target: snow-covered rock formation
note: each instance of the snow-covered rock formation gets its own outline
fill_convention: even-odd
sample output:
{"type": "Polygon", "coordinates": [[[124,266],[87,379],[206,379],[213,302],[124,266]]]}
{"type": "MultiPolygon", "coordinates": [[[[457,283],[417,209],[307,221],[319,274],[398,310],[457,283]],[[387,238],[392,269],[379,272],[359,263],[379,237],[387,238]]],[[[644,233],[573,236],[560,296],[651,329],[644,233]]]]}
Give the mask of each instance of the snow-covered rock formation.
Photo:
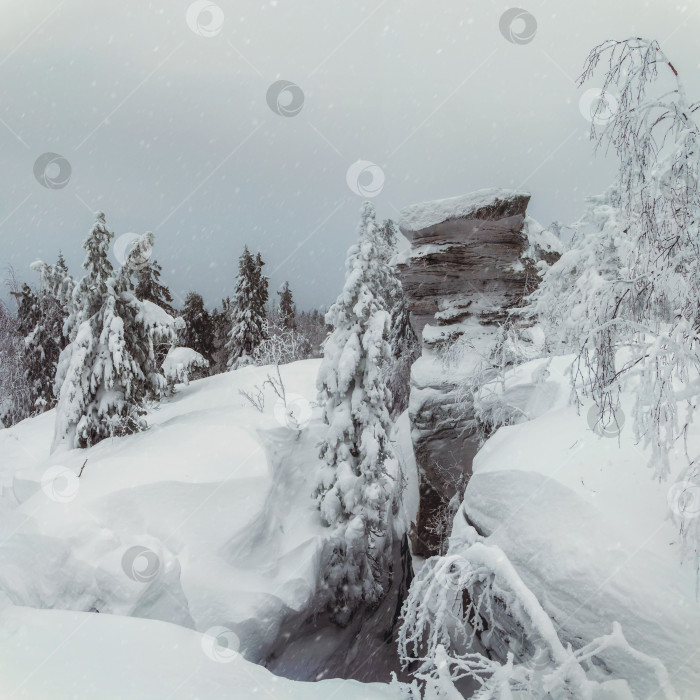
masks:
{"type": "Polygon", "coordinates": [[[558,239],[525,215],[530,194],[500,189],[485,189],[467,195],[409,206],[402,211],[399,227],[412,246],[399,262],[399,273],[407,297],[415,331],[423,340],[423,354],[413,367],[410,405],[409,409],[415,453],[421,477],[421,506],[413,543],[414,553],[428,555],[437,553],[438,537],[434,529],[437,512],[453,495],[460,474],[469,474],[478,443],[469,427],[471,416],[457,389],[474,365],[467,360],[447,374],[439,359],[440,350],[462,335],[466,336],[475,352],[474,361],[478,361],[480,348],[488,348],[498,327],[506,319],[509,309],[518,304],[537,279],[537,261],[556,259],[559,248],[558,239]]]}
{"type": "MultiPolygon", "coordinates": [[[[587,417],[593,402],[585,398],[580,408],[572,403],[569,371],[574,355],[539,358],[508,370],[493,391],[522,412],[516,424],[500,427],[477,454],[464,500],[456,514],[446,555],[426,561],[414,582],[404,613],[402,652],[409,658],[417,655],[429,660],[424,669],[438,676],[442,668],[470,670],[481,678],[471,690],[486,684],[504,695],[518,688],[524,697],[695,700],[700,686],[700,606],[696,596],[697,572],[693,555],[685,557],[678,519],[687,526],[699,513],[691,491],[680,494],[676,480],[687,464],[682,450],[670,454],[670,480],[659,482],[645,466],[650,452],[639,445],[628,423],[614,439],[596,433],[587,417]]],[[[700,449],[700,432],[695,424],[687,433],[688,452],[696,455],[700,449]]],[[[622,408],[628,415],[635,399],[635,389],[622,391],[622,408]]]]}

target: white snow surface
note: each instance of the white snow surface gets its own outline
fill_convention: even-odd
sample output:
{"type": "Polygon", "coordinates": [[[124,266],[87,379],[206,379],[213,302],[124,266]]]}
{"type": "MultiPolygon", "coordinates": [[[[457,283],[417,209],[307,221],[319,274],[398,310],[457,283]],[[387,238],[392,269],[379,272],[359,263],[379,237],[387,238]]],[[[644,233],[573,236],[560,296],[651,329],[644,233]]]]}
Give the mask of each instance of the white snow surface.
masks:
{"type": "Polygon", "coordinates": [[[424,229],[453,219],[470,218],[478,209],[503,201],[507,201],[522,196],[529,196],[529,193],[499,188],[486,188],[467,194],[449,198],[420,203],[408,206],[401,211],[399,225],[401,231],[414,233],[424,229]]]}
{"type": "Polygon", "coordinates": [[[0,697],[36,700],[190,700],[248,700],[255,698],[273,698],[277,700],[327,700],[332,697],[342,700],[401,700],[400,688],[383,684],[365,684],[354,681],[328,680],[310,683],[292,681],[279,677],[233,653],[211,654],[208,636],[180,626],[158,621],[80,612],[35,609],[11,606],[3,609],[0,630],[0,697]]]}
{"type": "MultiPolygon", "coordinates": [[[[684,462],[681,449],[673,458],[675,473],[669,482],[652,481],[646,452],[636,443],[628,422],[618,438],[598,437],[587,424],[588,402],[579,410],[569,402],[570,386],[566,371],[573,357],[534,360],[516,368],[505,380],[505,401],[522,410],[522,423],[498,429],[477,455],[462,508],[479,531],[489,535],[487,541],[501,548],[551,617],[566,640],[579,647],[595,637],[610,633],[612,622],[619,622],[630,644],[646,654],[659,658],[665,665],[681,698],[697,698],[700,691],[700,604],[696,596],[696,580],[692,560],[682,563],[678,528],[669,517],[669,491],[684,462]]],[[[695,426],[689,438],[689,453],[696,454],[700,448],[700,429],[695,426]]],[[[462,545],[456,527],[450,551],[457,554],[462,545]]],[[[623,409],[632,404],[634,397],[623,393],[623,409]]]]}
{"type": "MultiPolygon", "coordinates": [[[[17,697],[150,697],[257,697],[246,678],[265,684],[270,674],[248,663],[263,660],[287,614],[307,609],[317,589],[320,552],[331,531],[323,526],[311,497],[319,462],[317,446],[325,428],[314,405],[310,423],[301,431],[288,428],[271,388],[266,388],[264,412],[257,412],[239,392],[261,384],[274,367],[250,367],[193,382],[148,412],[149,430],[123,438],[108,439],[91,448],[49,455],[55,410],[0,431],[0,597],[16,607],[0,613],[0,677],[7,683],[26,681],[17,697]],[[200,645],[199,634],[215,627],[226,628],[240,640],[240,652],[247,661],[207,665],[207,658],[185,658],[187,649],[200,645]],[[138,680],[146,690],[159,681],[163,683],[152,693],[135,691],[138,680]],[[57,684],[53,692],[42,690],[56,671],[57,684]],[[133,660],[135,682],[128,677],[133,660]],[[182,688],[168,679],[181,678],[182,688]]],[[[306,360],[281,367],[287,392],[313,406],[319,360],[306,360]]],[[[279,680],[280,698],[321,698],[332,693],[279,680]]],[[[351,682],[338,691],[338,697],[394,697],[387,687],[359,692],[351,682]]],[[[396,519],[406,528],[412,515],[396,519]]]]}

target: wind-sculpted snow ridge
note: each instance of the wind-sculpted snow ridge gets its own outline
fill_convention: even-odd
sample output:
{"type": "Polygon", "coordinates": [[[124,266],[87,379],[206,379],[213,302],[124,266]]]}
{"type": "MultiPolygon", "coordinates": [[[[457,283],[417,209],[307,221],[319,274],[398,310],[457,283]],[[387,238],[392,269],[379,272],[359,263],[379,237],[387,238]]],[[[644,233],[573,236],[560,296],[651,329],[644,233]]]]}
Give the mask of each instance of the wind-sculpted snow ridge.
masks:
{"type": "MultiPolygon", "coordinates": [[[[447,556],[429,560],[415,582],[405,607],[402,647],[406,660],[420,659],[423,674],[439,685],[468,674],[488,699],[499,691],[531,692],[531,697],[580,698],[696,698],[700,682],[700,614],[693,561],[683,563],[679,521],[700,516],[696,501],[683,501],[674,479],[684,471],[685,457],[680,450],[671,456],[672,474],[668,482],[654,480],[631,428],[621,419],[619,434],[601,433],[590,405],[572,406],[569,370],[574,356],[539,358],[516,367],[488,386],[479,398],[487,411],[509,416],[513,424],[499,429],[478,452],[463,502],[455,518],[447,556]]],[[[700,447],[700,428],[688,433],[688,452],[696,455],[700,447]]],[[[635,399],[630,391],[622,393],[622,410],[627,411],[635,399]]]]}
{"type": "MultiPolygon", "coordinates": [[[[286,408],[268,385],[260,412],[239,393],[260,386],[274,367],[251,367],[177,386],[177,393],[149,412],[146,432],[105,440],[91,448],[49,456],[54,410],[0,431],[0,596],[19,608],[0,618],[0,678],[21,680],[50,653],[46,641],[27,643],[23,640],[47,636],[59,646],[61,629],[74,656],[56,655],[65,663],[54,697],[118,697],[119,693],[100,693],[121,666],[119,649],[125,645],[134,656],[143,655],[137,675],[149,689],[157,679],[143,679],[148,664],[164,677],[159,692],[132,694],[128,676],[115,685],[125,697],[255,697],[253,686],[229,692],[220,683],[240,686],[253,663],[265,659],[286,620],[312,613],[319,580],[320,558],[332,530],[323,526],[311,497],[318,467],[318,446],[324,427],[314,403],[318,360],[307,360],[280,367],[287,394],[286,408]],[[208,663],[206,655],[184,662],[182,648],[198,647],[201,635],[213,635],[216,654],[230,644],[247,662],[234,673],[208,663]],[[191,683],[172,669],[181,667],[195,673],[191,683]],[[165,683],[168,677],[181,678],[185,691],[165,683]],[[97,690],[79,687],[84,672],[97,690]],[[106,645],[104,660],[98,661],[101,643],[106,645]],[[123,621],[123,617],[148,619],[123,621]]],[[[311,698],[331,696],[309,686],[279,681],[279,698],[311,698]]],[[[395,698],[385,688],[363,692],[350,683],[338,690],[339,697],[395,698]]],[[[55,664],[48,661],[24,686],[33,689],[49,683],[55,664]]],[[[125,676],[131,661],[123,661],[125,676]]]]}

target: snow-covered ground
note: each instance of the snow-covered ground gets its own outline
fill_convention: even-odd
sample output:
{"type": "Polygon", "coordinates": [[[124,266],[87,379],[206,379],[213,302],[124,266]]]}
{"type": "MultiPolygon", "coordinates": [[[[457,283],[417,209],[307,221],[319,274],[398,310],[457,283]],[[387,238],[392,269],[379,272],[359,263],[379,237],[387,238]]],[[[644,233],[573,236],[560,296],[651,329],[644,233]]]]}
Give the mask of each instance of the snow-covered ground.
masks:
{"type": "MultiPolygon", "coordinates": [[[[696,596],[696,578],[692,560],[682,564],[678,527],[668,516],[669,506],[674,507],[674,478],[684,463],[681,446],[671,459],[675,473],[668,482],[653,481],[647,454],[635,441],[630,423],[625,424],[618,438],[597,436],[588,423],[588,403],[579,410],[569,402],[570,386],[565,370],[572,360],[571,356],[528,362],[507,375],[505,401],[521,409],[528,420],[498,430],[477,454],[463,507],[478,530],[488,535],[487,542],[501,548],[567,640],[578,646],[611,631],[613,622],[619,622],[630,645],[664,662],[676,691],[684,698],[698,698],[700,693],[700,605],[696,596]]],[[[695,425],[689,439],[689,453],[696,454],[700,448],[700,429],[695,425]]],[[[624,394],[623,409],[631,404],[634,397],[624,394]]],[[[451,553],[459,553],[460,542],[452,541],[451,553]]]]}
{"type": "MultiPolygon", "coordinates": [[[[150,412],[148,432],[103,442],[93,448],[49,455],[53,426],[53,411],[0,432],[0,698],[244,698],[272,696],[279,700],[329,698],[400,700],[402,691],[396,686],[333,680],[305,684],[280,678],[258,665],[279,641],[278,631],[311,605],[318,581],[320,552],[328,535],[311,500],[322,425],[313,403],[318,361],[308,360],[281,368],[289,399],[287,412],[267,385],[263,412],[257,411],[239,392],[262,384],[271,368],[249,368],[190,383],[150,412]]],[[[551,618],[565,641],[580,646],[619,625],[633,647],[662,661],[681,698],[695,698],[700,687],[700,615],[693,567],[681,563],[677,526],[667,516],[672,482],[655,483],[628,423],[617,438],[598,437],[590,428],[586,405],[579,411],[569,403],[568,357],[528,362],[508,374],[504,400],[522,412],[522,423],[498,430],[477,455],[463,508],[490,545],[500,547],[551,618]]],[[[410,427],[405,413],[397,423],[393,445],[411,476],[410,427]]],[[[417,506],[416,479],[410,479],[404,506],[412,516],[417,506]]],[[[689,451],[700,449],[700,430],[690,434],[689,451]]],[[[459,537],[452,537],[450,553],[459,553],[459,537]]],[[[671,463],[678,469],[683,465],[680,452],[671,463]]]]}
{"type": "Polygon", "coordinates": [[[287,680],[274,675],[262,667],[245,660],[238,654],[216,647],[212,637],[172,624],[158,621],[78,612],[11,607],[3,610],[0,628],[0,697],[40,700],[155,700],[167,698],[173,700],[250,700],[254,698],[283,700],[403,700],[399,688],[381,684],[365,684],[354,681],[330,680],[308,683],[287,680]]]}
{"type": "Polygon", "coordinates": [[[318,360],[307,360],[281,368],[289,400],[287,410],[267,385],[263,412],[259,412],[239,392],[262,384],[271,368],[247,368],[190,383],[150,412],[148,432],[104,441],[90,449],[49,454],[54,422],[54,411],[0,431],[0,588],[5,606],[0,624],[0,697],[173,698],[262,697],[261,689],[275,687],[275,698],[356,698],[396,697],[388,686],[357,690],[357,684],[334,682],[316,686],[283,681],[249,662],[263,660],[287,617],[308,607],[316,591],[320,552],[328,536],[311,499],[322,430],[318,409],[313,407],[318,360]],[[215,663],[205,652],[209,644],[209,656],[241,651],[232,663],[215,663]]]}

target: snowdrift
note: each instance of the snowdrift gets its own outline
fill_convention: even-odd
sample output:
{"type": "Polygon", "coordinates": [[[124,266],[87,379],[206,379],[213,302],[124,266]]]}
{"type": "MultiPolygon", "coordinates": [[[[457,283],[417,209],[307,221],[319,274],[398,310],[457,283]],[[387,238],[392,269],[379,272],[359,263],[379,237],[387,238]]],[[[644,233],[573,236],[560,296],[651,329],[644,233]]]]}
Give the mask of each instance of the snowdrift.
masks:
{"type": "MultiPolygon", "coordinates": [[[[0,593],[9,607],[2,613],[0,671],[6,688],[21,687],[25,697],[254,697],[248,678],[261,685],[276,682],[275,698],[327,697],[337,688],[302,690],[249,664],[264,660],[285,620],[311,607],[317,587],[320,554],[328,537],[311,498],[318,459],[318,444],[324,427],[313,404],[318,360],[308,360],[281,367],[288,396],[287,409],[267,386],[261,413],[239,393],[262,384],[273,367],[247,368],[179,386],[176,394],[148,412],[149,431],[125,437],[105,440],[92,448],[49,454],[54,422],[53,411],[0,431],[0,593]],[[213,628],[241,658],[223,668],[201,654],[201,641],[213,628]],[[56,673],[56,683],[51,692],[42,690],[56,673]],[[133,679],[126,671],[134,664],[133,679]]],[[[339,697],[390,697],[375,689],[356,696],[349,683],[339,691],[339,697]]]]}
{"type": "Polygon", "coordinates": [[[13,607],[3,610],[0,628],[0,697],[61,700],[92,700],[96,699],[149,700],[164,698],[175,700],[245,700],[268,697],[278,700],[327,700],[333,696],[341,700],[401,700],[400,688],[377,684],[364,684],[354,681],[329,680],[312,683],[295,682],[275,676],[262,667],[244,660],[238,653],[214,649],[211,637],[176,625],[156,621],[97,614],[13,607]]]}
{"type": "MultiPolygon", "coordinates": [[[[678,529],[667,514],[673,497],[674,473],[668,482],[653,482],[646,453],[635,442],[630,424],[624,426],[618,438],[598,436],[587,418],[588,404],[578,409],[569,403],[570,387],[566,370],[573,358],[561,357],[548,360],[535,360],[513,370],[493,399],[514,408],[522,423],[500,428],[477,454],[463,505],[455,518],[471,523],[489,544],[500,548],[552,619],[561,638],[578,648],[600,635],[610,634],[612,622],[618,622],[631,646],[663,662],[678,693],[684,698],[697,698],[700,691],[700,605],[696,597],[696,579],[692,561],[682,562],[678,529]]],[[[458,526],[450,543],[450,554],[457,554],[468,545],[460,540],[458,526]]],[[[689,453],[700,451],[700,427],[689,436],[689,453]]],[[[681,448],[672,458],[676,475],[685,464],[681,448]]],[[[632,403],[631,395],[623,395],[623,409],[632,403]]],[[[650,686],[640,697],[650,697],[657,690],[650,686]]]]}

